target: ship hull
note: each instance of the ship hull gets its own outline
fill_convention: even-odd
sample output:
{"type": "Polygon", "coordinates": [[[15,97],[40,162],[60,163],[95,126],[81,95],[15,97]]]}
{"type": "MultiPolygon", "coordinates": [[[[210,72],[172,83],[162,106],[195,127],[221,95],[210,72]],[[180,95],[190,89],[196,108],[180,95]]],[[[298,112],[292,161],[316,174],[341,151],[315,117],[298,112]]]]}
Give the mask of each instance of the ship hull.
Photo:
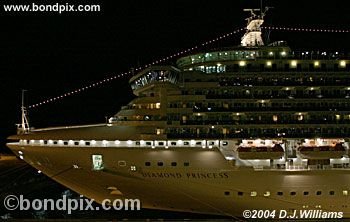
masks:
{"type": "Polygon", "coordinates": [[[348,195],[344,195],[343,191],[349,189],[350,171],[344,168],[340,169],[305,170],[267,169],[254,169],[250,167],[237,167],[232,162],[225,159],[218,149],[196,150],[184,147],[162,150],[136,148],[84,147],[61,147],[23,146],[18,143],[9,143],[8,146],[17,156],[21,150],[24,161],[63,185],[79,193],[100,203],[105,199],[140,199],[143,208],[222,215],[234,217],[242,217],[243,210],[291,210],[321,209],[325,211],[343,212],[343,217],[350,217],[350,199],[348,195]],[[104,168],[100,170],[93,170],[91,157],[96,154],[103,155],[104,168]],[[171,166],[172,162],[176,162],[177,166],[171,166]],[[147,161],[150,165],[146,166],[147,161]]]}

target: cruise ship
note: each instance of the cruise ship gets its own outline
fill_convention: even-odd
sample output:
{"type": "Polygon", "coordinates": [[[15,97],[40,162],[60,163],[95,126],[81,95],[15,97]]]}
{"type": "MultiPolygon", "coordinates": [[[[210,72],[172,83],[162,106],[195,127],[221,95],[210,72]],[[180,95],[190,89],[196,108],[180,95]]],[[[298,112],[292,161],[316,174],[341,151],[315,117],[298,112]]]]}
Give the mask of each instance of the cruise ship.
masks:
{"type": "Polygon", "coordinates": [[[132,77],[129,82],[136,97],[105,123],[101,124],[34,129],[30,129],[23,106],[22,123],[16,135],[10,136],[7,145],[18,157],[59,183],[79,193],[100,203],[105,199],[140,199],[143,208],[241,217],[244,210],[284,210],[290,212],[297,210],[316,210],[332,212],[343,212],[343,217],[350,218],[350,176],[349,153],[350,117],[350,60],[342,52],[306,51],[293,51],[284,40],[263,44],[262,27],[266,11],[251,9],[246,29],[239,46],[209,50],[180,57],[174,66],[161,65],[148,67],[132,77]]]}

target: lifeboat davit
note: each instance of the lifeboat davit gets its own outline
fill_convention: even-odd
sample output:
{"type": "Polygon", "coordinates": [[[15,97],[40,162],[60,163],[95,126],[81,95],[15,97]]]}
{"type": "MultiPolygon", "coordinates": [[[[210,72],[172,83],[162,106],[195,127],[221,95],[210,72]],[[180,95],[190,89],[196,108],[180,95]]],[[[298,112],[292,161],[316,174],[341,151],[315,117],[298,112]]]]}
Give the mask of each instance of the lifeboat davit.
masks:
{"type": "Polygon", "coordinates": [[[260,147],[248,146],[250,147],[241,146],[237,148],[238,155],[240,159],[278,159],[283,157],[284,155],[284,150],[280,144],[276,144],[272,147],[263,147],[265,146],[260,147]]]}
{"type": "Polygon", "coordinates": [[[334,146],[330,146],[332,145],[326,146],[302,146],[298,147],[299,154],[301,158],[308,159],[325,159],[342,158],[345,154],[346,156],[346,151],[342,144],[338,143],[334,146]]]}

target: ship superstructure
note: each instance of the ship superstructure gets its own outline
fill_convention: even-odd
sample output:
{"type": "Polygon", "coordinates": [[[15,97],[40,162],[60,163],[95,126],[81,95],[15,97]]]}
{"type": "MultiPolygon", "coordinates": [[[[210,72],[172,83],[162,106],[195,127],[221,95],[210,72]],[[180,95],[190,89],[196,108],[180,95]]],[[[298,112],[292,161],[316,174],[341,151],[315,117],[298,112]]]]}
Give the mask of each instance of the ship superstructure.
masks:
{"type": "Polygon", "coordinates": [[[140,198],[145,208],[149,208],[239,216],[246,209],[282,209],[291,211],[295,209],[319,209],[344,212],[344,216],[350,217],[349,154],[350,112],[350,60],[340,52],[292,51],[284,40],[264,45],[261,36],[261,27],[265,13],[256,16],[256,10],[248,10],[253,14],[248,20],[247,31],[242,38],[241,46],[207,51],[186,56],[177,60],[177,66],[153,66],[145,69],[130,79],[130,84],[136,97],[105,124],[43,129],[29,131],[24,129],[22,133],[8,138],[16,141],[7,145],[22,159],[64,185],[86,196],[97,200],[119,198],[140,198]],[[81,184],[88,179],[91,183],[81,184]]]}

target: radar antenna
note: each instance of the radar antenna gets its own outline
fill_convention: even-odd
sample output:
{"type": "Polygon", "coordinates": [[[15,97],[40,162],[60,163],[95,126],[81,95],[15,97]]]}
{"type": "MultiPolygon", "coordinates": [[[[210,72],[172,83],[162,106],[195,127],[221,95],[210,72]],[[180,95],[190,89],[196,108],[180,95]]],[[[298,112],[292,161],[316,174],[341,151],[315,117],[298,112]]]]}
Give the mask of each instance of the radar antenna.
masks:
{"type": "Polygon", "coordinates": [[[247,30],[241,40],[241,45],[244,46],[261,46],[265,45],[261,37],[261,25],[263,24],[266,13],[271,7],[265,7],[265,9],[264,10],[258,9],[245,9],[242,11],[250,12],[251,16],[246,19],[247,21],[247,26],[246,28],[247,30]],[[256,13],[256,12],[260,12],[261,13],[256,13]]]}

